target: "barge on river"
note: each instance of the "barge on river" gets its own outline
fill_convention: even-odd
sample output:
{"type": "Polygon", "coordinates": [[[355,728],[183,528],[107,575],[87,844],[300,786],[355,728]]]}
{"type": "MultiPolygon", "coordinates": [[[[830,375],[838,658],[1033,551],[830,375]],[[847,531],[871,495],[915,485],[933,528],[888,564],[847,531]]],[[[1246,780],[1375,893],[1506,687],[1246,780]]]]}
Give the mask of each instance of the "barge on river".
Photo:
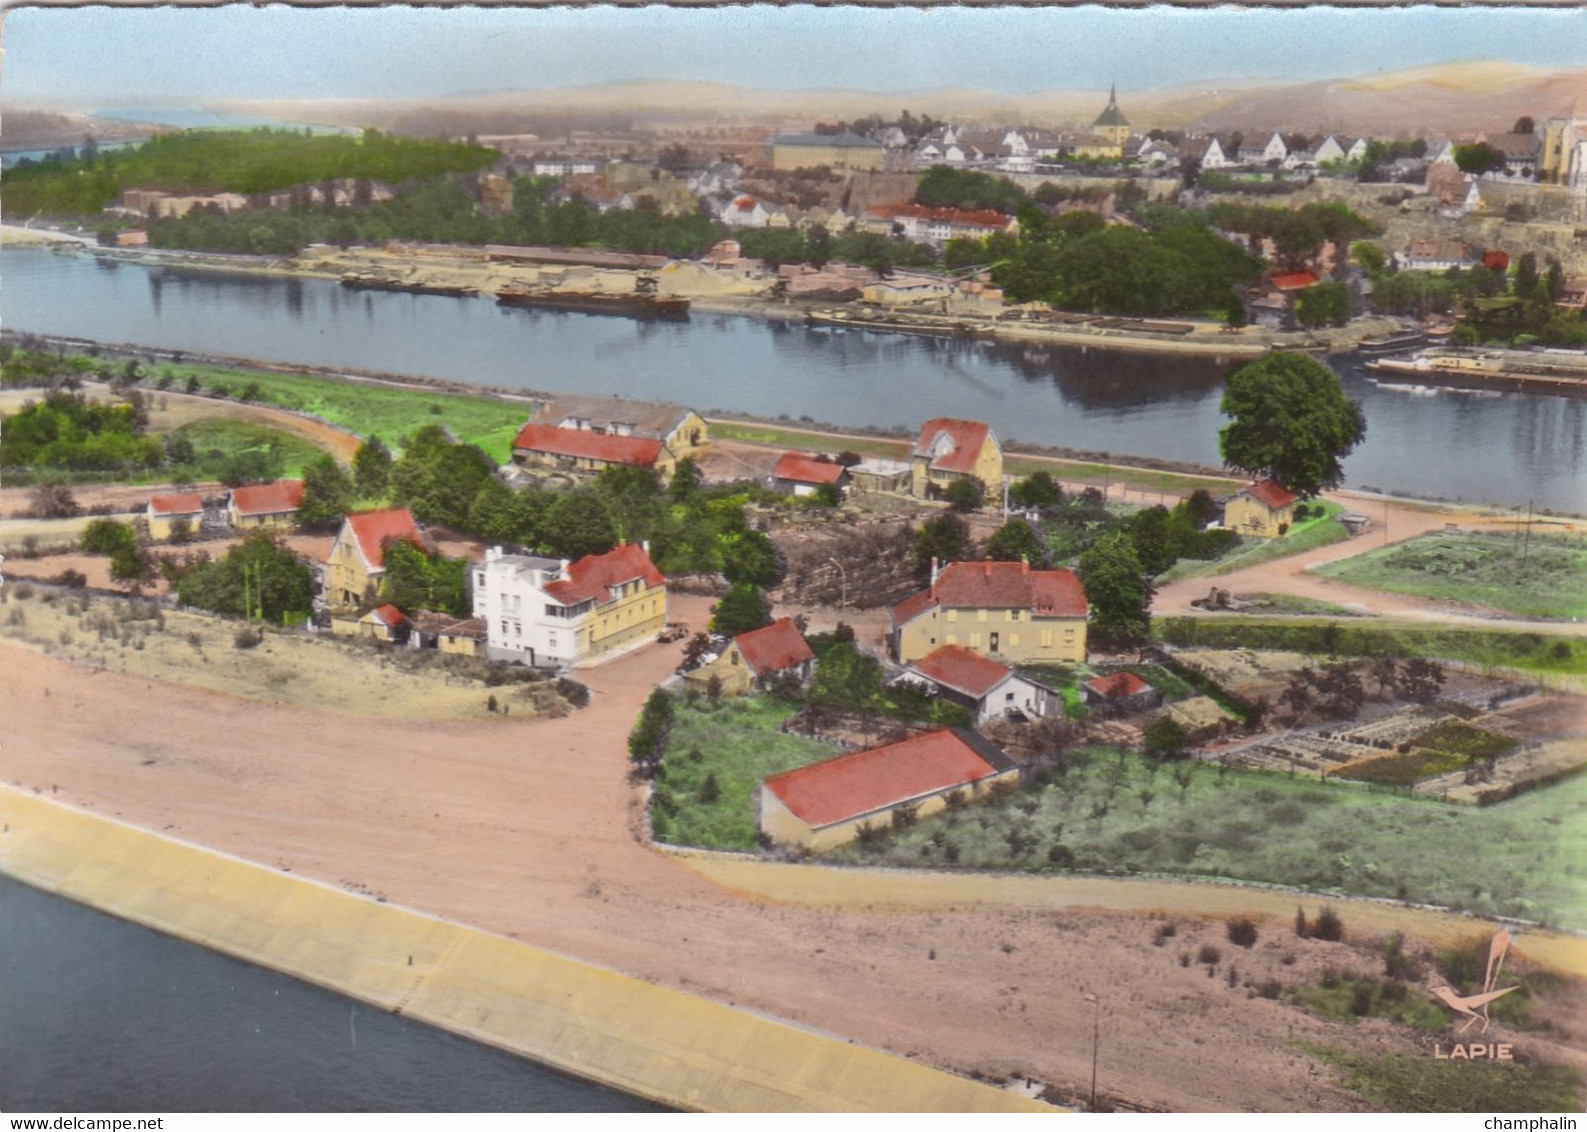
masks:
{"type": "Polygon", "coordinates": [[[653,291],[618,292],[557,290],[516,285],[510,285],[495,292],[498,304],[505,306],[545,307],[575,310],[587,313],[612,314],[653,318],[686,318],[689,311],[690,300],[683,297],[657,294],[653,291]]]}
{"type": "Polygon", "coordinates": [[[1365,369],[1381,381],[1392,384],[1432,384],[1457,388],[1563,394],[1587,397],[1587,357],[1579,351],[1466,350],[1452,347],[1428,349],[1409,356],[1378,358],[1365,362],[1365,369]]]}

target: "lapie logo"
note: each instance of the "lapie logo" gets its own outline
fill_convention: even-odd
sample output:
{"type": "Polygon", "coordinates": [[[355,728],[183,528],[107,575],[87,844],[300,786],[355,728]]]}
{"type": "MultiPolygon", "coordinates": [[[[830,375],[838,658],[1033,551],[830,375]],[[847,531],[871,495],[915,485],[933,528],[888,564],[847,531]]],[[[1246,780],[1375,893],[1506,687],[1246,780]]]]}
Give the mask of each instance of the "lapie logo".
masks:
{"type": "MultiPolygon", "coordinates": [[[[1509,932],[1501,926],[1488,943],[1483,985],[1480,992],[1463,996],[1447,984],[1432,988],[1432,995],[1467,1020],[1457,1033],[1463,1034],[1479,1021],[1483,1024],[1480,1033],[1486,1033],[1490,1024],[1489,1007],[1493,1002],[1517,989],[1518,985],[1496,988],[1503,962],[1510,946],[1509,932]]],[[[1447,1054],[1438,1043],[1434,1047],[1434,1057],[1441,1059],[1486,1060],[1513,1060],[1511,1044],[1457,1043],[1447,1054]]]]}

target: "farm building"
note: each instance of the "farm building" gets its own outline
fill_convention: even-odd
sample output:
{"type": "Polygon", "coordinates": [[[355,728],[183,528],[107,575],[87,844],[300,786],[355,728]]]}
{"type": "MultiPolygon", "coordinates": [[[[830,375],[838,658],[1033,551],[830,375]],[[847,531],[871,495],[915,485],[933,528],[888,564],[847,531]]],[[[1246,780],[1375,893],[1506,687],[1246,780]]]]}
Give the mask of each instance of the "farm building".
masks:
{"type": "Polygon", "coordinates": [[[286,528],[293,524],[303,496],[303,480],[279,480],[268,484],[239,487],[232,490],[228,505],[228,513],[232,526],[240,531],[261,527],[286,528]]]}
{"type": "Polygon", "coordinates": [[[526,424],[513,442],[513,460],[521,465],[535,465],[552,469],[590,473],[597,473],[610,467],[632,467],[652,469],[669,478],[676,465],[676,458],[663,441],[649,437],[617,435],[539,424],[526,424]]]}
{"type": "Polygon", "coordinates": [[[347,610],[359,607],[377,593],[384,574],[385,549],[393,540],[406,542],[427,553],[429,549],[407,508],[394,507],[349,514],[344,517],[341,527],[322,568],[321,585],[326,604],[333,609],[347,610]]]}
{"type": "Polygon", "coordinates": [[[1126,670],[1115,673],[1097,676],[1081,683],[1080,692],[1083,700],[1092,707],[1105,705],[1123,711],[1140,711],[1155,708],[1161,703],[1161,693],[1135,673],[1126,670]]]}
{"type": "Polygon", "coordinates": [[[151,539],[164,541],[171,538],[174,524],[185,522],[189,534],[195,533],[201,524],[204,510],[202,498],[196,493],[154,495],[148,503],[145,514],[151,539]]]}
{"type": "Polygon", "coordinates": [[[850,493],[857,495],[881,493],[906,495],[910,493],[911,481],[911,465],[906,462],[871,457],[849,468],[850,493]]]}
{"type": "Polygon", "coordinates": [[[780,458],[772,474],[772,485],[776,490],[796,496],[806,496],[814,494],[820,488],[830,486],[841,491],[847,480],[847,468],[843,465],[827,460],[820,460],[802,453],[784,452],[780,458]]]}
{"type": "Polygon", "coordinates": [[[888,828],[900,810],[909,807],[918,818],[940,811],[948,805],[949,796],[956,794],[968,801],[982,796],[997,786],[1018,784],[1018,768],[1001,749],[976,733],[960,729],[938,729],[889,744],[854,752],[768,778],[760,790],[759,828],[775,842],[819,852],[858,838],[862,827],[888,828]]]}
{"type": "Polygon", "coordinates": [[[407,617],[394,605],[387,603],[370,610],[357,620],[358,635],[390,642],[403,642],[408,638],[409,623],[407,617]]]}
{"type": "Polygon", "coordinates": [[[995,434],[983,423],[937,417],[924,423],[911,456],[911,494],[918,498],[940,498],[952,483],[959,480],[971,480],[981,482],[989,498],[1000,498],[1003,478],[1003,453],[995,434]]]}
{"type": "Polygon", "coordinates": [[[814,654],[791,618],[782,618],[765,627],[739,634],[716,660],[686,674],[685,681],[690,687],[704,691],[713,677],[719,680],[722,694],[746,695],[770,677],[793,674],[803,683],[809,680],[815,661],[814,654]]]}
{"type": "Polygon", "coordinates": [[[1011,663],[1077,663],[1085,660],[1088,605],[1079,579],[1069,569],[1032,570],[1027,562],[958,562],[934,571],[929,586],[890,608],[890,647],[897,662],[909,665],[944,645],[962,645],[987,657],[1011,663]]]}
{"type": "Polygon", "coordinates": [[[1019,715],[1033,720],[1061,709],[1061,697],[1051,689],[1015,672],[1010,668],[959,645],[943,645],[910,667],[901,679],[933,689],[941,698],[965,707],[970,713],[972,725],[979,726],[992,720],[1019,715]]]}
{"type": "Polygon", "coordinates": [[[676,459],[701,456],[709,447],[708,425],[698,413],[676,405],[568,394],[539,404],[526,423],[619,437],[639,437],[660,440],[676,459]]]}
{"type": "Polygon", "coordinates": [[[1296,495],[1270,479],[1250,484],[1226,501],[1224,508],[1224,526],[1242,535],[1264,538],[1281,538],[1293,523],[1296,495]]]}
{"type": "Polygon", "coordinates": [[[483,620],[476,618],[463,618],[428,610],[416,610],[408,618],[409,628],[408,645],[414,648],[430,648],[445,653],[469,656],[483,655],[485,650],[485,633],[483,620]]]}

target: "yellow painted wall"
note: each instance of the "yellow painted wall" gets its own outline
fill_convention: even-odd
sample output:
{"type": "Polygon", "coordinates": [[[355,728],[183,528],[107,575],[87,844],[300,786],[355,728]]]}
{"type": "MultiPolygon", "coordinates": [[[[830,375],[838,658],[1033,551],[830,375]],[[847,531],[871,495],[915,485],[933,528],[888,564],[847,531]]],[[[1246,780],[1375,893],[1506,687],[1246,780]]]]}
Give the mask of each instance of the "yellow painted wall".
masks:
{"type": "Polygon", "coordinates": [[[201,515],[188,516],[182,515],[159,515],[147,510],[145,516],[148,526],[150,538],[157,541],[166,541],[170,539],[172,523],[179,519],[188,520],[190,534],[196,534],[202,519],[201,515]]]}
{"type": "Polygon", "coordinates": [[[583,1078],[682,1110],[752,1112],[1055,1111],[1024,1097],[891,1055],[557,955],[464,925],[444,921],[0,787],[0,871],[21,882],[203,946],[530,1058],[583,1078]]]}
{"type": "Polygon", "coordinates": [[[738,644],[735,640],[717,660],[685,674],[684,678],[687,685],[703,692],[714,675],[720,680],[722,694],[734,696],[747,695],[753,688],[754,678],[743,661],[738,644]]]}
{"type": "Polygon", "coordinates": [[[285,531],[291,530],[295,525],[295,512],[274,515],[254,516],[242,516],[234,506],[228,505],[228,511],[232,526],[238,530],[251,530],[261,528],[267,528],[285,531]]]}
{"type": "Polygon", "coordinates": [[[371,579],[355,539],[345,522],[332,548],[324,572],[326,601],[334,608],[351,608],[362,604],[371,579]]]}
{"type": "Polygon", "coordinates": [[[659,634],[666,626],[666,588],[647,589],[637,586],[633,591],[604,605],[600,605],[574,628],[578,645],[575,653],[576,661],[592,659],[612,650],[659,634]]]}
{"type": "Polygon", "coordinates": [[[1293,503],[1274,511],[1248,495],[1239,495],[1227,503],[1225,510],[1224,525],[1242,535],[1266,538],[1280,538],[1279,526],[1293,525],[1293,503]]]}
{"type": "MultiPolygon", "coordinates": [[[[988,504],[996,502],[1000,505],[1002,496],[1003,464],[1002,452],[989,432],[969,476],[979,480],[985,488],[988,504]]],[[[930,470],[930,457],[914,456],[911,460],[911,492],[918,498],[926,498],[933,494],[930,488],[935,487],[937,495],[944,492],[950,484],[965,475],[930,470]]]]}
{"type": "Polygon", "coordinates": [[[438,651],[445,653],[468,656],[477,656],[482,655],[481,644],[477,639],[465,637],[454,637],[443,634],[438,637],[438,651]]]}
{"type": "Polygon", "coordinates": [[[928,610],[902,627],[898,643],[900,664],[914,663],[944,644],[956,644],[1005,663],[1078,663],[1085,660],[1087,619],[1076,617],[1034,617],[1029,610],[991,609],[938,609],[928,610]],[[992,652],[990,637],[993,632],[999,635],[998,650],[992,652]]]}
{"type": "Polygon", "coordinates": [[[692,456],[697,458],[709,450],[709,432],[707,422],[691,409],[684,417],[675,429],[667,436],[663,438],[666,448],[670,449],[674,464],[676,460],[692,456]]]}
{"type": "MultiPolygon", "coordinates": [[[[763,786],[760,793],[760,827],[770,837],[777,842],[818,853],[825,852],[858,839],[862,826],[889,828],[892,823],[892,809],[863,816],[850,821],[813,829],[796,816],[769,790],[763,786]]],[[[983,797],[999,784],[1018,785],[1019,772],[1016,768],[959,789],[972,801],[983,797]]],[[[917,818],[927,817],[946,809],[949,790],[917,801],[917,818]]]]}

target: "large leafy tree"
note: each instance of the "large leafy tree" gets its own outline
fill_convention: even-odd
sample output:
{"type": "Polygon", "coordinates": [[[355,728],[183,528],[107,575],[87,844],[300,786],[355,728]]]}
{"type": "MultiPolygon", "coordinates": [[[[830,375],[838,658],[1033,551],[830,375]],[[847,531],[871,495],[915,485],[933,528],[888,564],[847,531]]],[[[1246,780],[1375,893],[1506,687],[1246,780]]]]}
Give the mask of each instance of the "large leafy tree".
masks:
{"type": "Polygon", "coordinates": [[[731,587],[717,604],[711,626],[714,632],[735,636],[740,633],[759,628],[769,623],[769,606],[761,590],[756,586],[749,584],[739,584],[731,587]]]}
{"type": "Polygon", "coordinates": [[[374,498],[384,495],[393,460],[389,448],[376,436],[372,435],[361,444],[353,459],[353,476],[358,494],[363,497],[374,498]]]}
{"type": "Polygon", "coordinates": [[[306,529],[324,529],[333,527],[352,506],[355,492],[353,479],[329,454],[325,454],[306,467],[303,476],[304,490],[297,517],[299,524],[306,529]]]}
{"type": "Polygon", "coordinates": [[[1151,600],[1154,592],[1128,534],[1116,532],[1103,537],[1079,558],[1078,571],[1089,606],[1089,624],[1093,638],[1103,644],[1120,645],[1144,642],[1149,634],[1151,600]]]}
{"type": "Polygon", "coordinates": [[[1035,568],[1045,568],[1048,562],[1048,548],[1035,528],[1026,520],[1016,519],[1007,523],[994,534],[987,544],[987,555],[997,561],[1025,561],[1035,568]]]}
{"type": "Polygon", "coordinates": [[[929,571],[933,558],[941,565],[966,558],[970,544],[968,527],[962,518],[950,513],[937,516],[925,522],[915,533],[913,539],[913,549],[918,571],[922,573],[929,571]]]}
{"type": "Polygon", "coordinates": [[[554,553],[573,559],[587,555],[603,553],[614,548],[619,542],[618,524],[610,506],[600,494],[590,490],[579,490],[563,494],[545,511],[540,542],[554,553]]]}
{"type": "Polygon", "coordinates": [[[380,597],[408,613],[423,608],[458,615],[468,613],[463,582],[465,560],[428,555],[410,543],[394,541],[385,550],[383,575],[380,597]]]}
{"type": "Polygon", "coordinates": [[[1324,488],[1336,486],[1344,478],[1341,462],[1365,436],[1366,422],[1360,404],[1347,398],[1336,375],[1324,365],[1302,354],[1276,353],[1239,368],[1229,377],[1220,410],[1233,421],[1220,431],[1220,450],[1225,464],[1256,476],[1269,477],[1304,497],[1312,497],[1324,488]]]}
{"type": "Polygon", "coordinates": [[[309,565],[265,530],[255,530],[222,558],[205,563],[183,574],[177,586],[181,603],[232,615],[260,615],[267,620],[276,620],[286,613],[308,613],[312,605],[312,575],[309,565]]]}
{"type": "Polygon", "coordinates": [[[764,533],[747,529],[728,540],[722,550],[723,574],[730,584],[749,584],[764,587],[774,585],[783,575],[783,567],[775,545],[764,533]]]}

